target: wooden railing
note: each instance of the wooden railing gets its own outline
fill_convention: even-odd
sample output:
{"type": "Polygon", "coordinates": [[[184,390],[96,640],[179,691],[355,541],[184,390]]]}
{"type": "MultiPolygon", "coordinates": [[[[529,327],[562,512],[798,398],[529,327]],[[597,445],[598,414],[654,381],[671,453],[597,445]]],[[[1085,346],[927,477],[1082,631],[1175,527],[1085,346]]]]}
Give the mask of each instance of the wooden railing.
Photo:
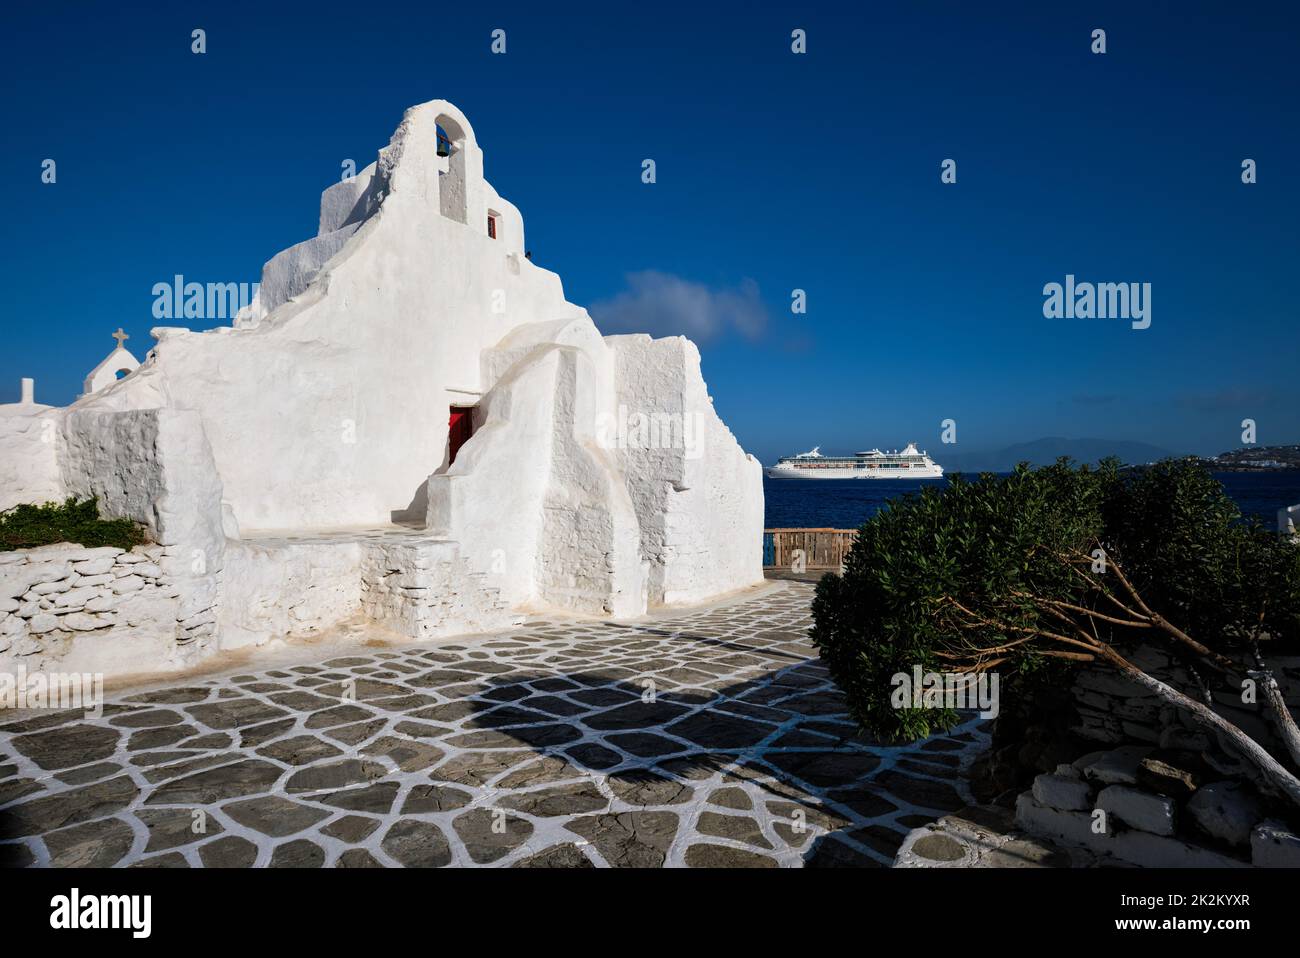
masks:
{"type": "Polygon", "coordinates": [[[813,528],[764,529],[763,550],[763,563],[765,567],[783,569],[789,571],[824,570],[839,570],[857,532],[853,529],[813,528]]]}

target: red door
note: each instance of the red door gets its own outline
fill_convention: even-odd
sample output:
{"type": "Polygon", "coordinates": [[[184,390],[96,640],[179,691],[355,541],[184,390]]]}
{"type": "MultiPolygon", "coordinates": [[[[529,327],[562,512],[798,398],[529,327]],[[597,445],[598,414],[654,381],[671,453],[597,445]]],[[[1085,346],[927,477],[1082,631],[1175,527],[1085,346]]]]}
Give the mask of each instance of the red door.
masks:
{"type": "Polygon", "coordinates": [[[451,407],[449,421],[449,452],[448,465],[454,463],[458,451],[471,436],[473,431],[472,407],[451,407]]]}

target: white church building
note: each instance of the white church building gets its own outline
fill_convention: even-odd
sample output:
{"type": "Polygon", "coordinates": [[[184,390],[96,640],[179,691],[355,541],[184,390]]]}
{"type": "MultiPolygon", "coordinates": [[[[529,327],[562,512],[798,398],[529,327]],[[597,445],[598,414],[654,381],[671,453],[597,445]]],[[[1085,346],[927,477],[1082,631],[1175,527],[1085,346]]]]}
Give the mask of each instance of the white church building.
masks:
{"type": "Polygon", "coordinates": [[[521,214],[483,178],[483,156],[467,118],[449,102],[433,101],[410,109],[375,163],[322,193],[318,235],[280,252],[265,265],[257,295],[230,326],[201,332],[163,326],[142,364],[120,345],[87,379],[85,393],[69,407],[41,406],[26,388],[23,402],[0,407],[0,505],[97,496],[101,515],[143,522],[151,543],[128,552],[63,545],[0,554],[0,666],[124,673],[184,669],[220,651],[324,632],[354,622],[412,639],[487,631],[545,612],[633,619],[656,608],[704,601],[761,581],[762,471],[714,412],[695,345],[683,337],[601,336],[585,309],[566,301],[560,278],[526,257],[521,214]]]}

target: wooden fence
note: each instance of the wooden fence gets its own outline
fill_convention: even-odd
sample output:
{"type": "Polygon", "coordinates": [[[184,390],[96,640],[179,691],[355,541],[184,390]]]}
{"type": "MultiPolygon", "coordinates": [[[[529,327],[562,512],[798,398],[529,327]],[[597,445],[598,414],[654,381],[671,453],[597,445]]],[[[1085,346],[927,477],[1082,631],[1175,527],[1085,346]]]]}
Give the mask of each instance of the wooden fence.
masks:
{"type": "Polygon", "coordinates": [[[765,567],[782,569],[790,571],[819,570],[839,570],[857,532],[853,529],[813,528],[784,529],[764,529],[763,548],[763,563],[765,567]]]}

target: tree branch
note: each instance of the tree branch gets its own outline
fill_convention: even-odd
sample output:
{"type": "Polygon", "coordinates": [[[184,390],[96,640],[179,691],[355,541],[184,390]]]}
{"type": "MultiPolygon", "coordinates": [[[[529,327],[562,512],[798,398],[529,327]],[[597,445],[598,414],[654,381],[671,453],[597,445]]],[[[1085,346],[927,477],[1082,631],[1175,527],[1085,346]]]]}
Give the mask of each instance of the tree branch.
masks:
{"type": "Polygon", "coordinates": [[[1250,638],[1251,651],[1257,668],[1247,674],[1263,689],[1263,699],[1273,724],[1289,755],[1293,765],[1300,768],[1300,729],[1290,711],[1272,670],[1268,668],[1259,648],[1259,635],[1265,614],[1261,609],[1260,622],[1252,632],[1250,638]]]}
{"type": "MultiPolygon", "coordinates": [[[[1143,614],[1135,612],[1112,596],[1107,588],[1071,563],[1070,567],[1115,604],[1136,618],[1144,619],[1153,627],[1157,628],[1192,650],[1210,665],[1220,671],[1235,675],[1240,674],[1240,669],[1232,660],[1206,647],[1149,607],[1127,577],[1118,561],[1108,554],[1106,558],[1107,568],[1113,571],[1118,581],[1143,614]]],[[[1090,561],[1091,557],[1079,553],[1075,561],[1090,561]]],[[[1096,613],[1089,613],[1108,621],[1117,621],[1096,613]]],[[[1056,601],[1044,599],[1035,601],[1051,602],[1056,601]]]]}
{"type": "MultiPolygon", "coordinates": [[[[1090,637],[1066,611],[1070,604],[1030,598],[1031,602],[1044,614],[1064,623],[1083,638],[1075,640],[1063,634],[998,621],[975,613],[953,598],[947,601],[967,618],[964,628],[986,627],[1005,633],[1012,632],[1024,634],[1031,638],[1036,636],[1087,649],[1089,659],[1100,658],[1112,665],[1137,685],[1153,693],[1157,698],[1188,713],[1195,724],[1223,735],[1245,761],[1256,769],[1266,784],[1300,806],[1300,780],[1246,733],[1222,717],[1207,704],[1198,701],[1135,666],[1100,637],[1090,637]]],[[[1272,714],[1293,761],[1300,763],[1300,732],[1271,673],[1262,668],[1261,658],[1259,676],[1272,714]]],[[[1192,648],[1205,648],[1174,627],[1165,630],[1159,623],[1165,621],[1152,613],[1152,622],[1168,634],[1183,637],[1192,648]]],[[[1043,649],[1039,654],[1075,658],[1083,654],[1043,649]]],[[[1088,620],[1095,628],[1098,617],[1104,620],[1109,617],[1088,615],[1088,620]]],[[[1225,658],[1207,650],[1211,659],[1225,658]]],[[[1089,610],[1075,606],[1085,616],[1089,610]]],[[[1021,645],[1023,639],[1010,645],[1021,645]]]]}
{"type": "Polygon", "coordinates": [[[1137,685],[1150,691],[1163,701],[1183,709],[1197,725],[1222,734],[1230,741],[1244,760],[1258,771],[1265,782],[1296,805],[1300,805],[1300,780],[1283,766],[1265,749],[1241,730],[1208,707],[1141,670],[1108,646],[1103,646],[1098,652],[1137,685]]]}

